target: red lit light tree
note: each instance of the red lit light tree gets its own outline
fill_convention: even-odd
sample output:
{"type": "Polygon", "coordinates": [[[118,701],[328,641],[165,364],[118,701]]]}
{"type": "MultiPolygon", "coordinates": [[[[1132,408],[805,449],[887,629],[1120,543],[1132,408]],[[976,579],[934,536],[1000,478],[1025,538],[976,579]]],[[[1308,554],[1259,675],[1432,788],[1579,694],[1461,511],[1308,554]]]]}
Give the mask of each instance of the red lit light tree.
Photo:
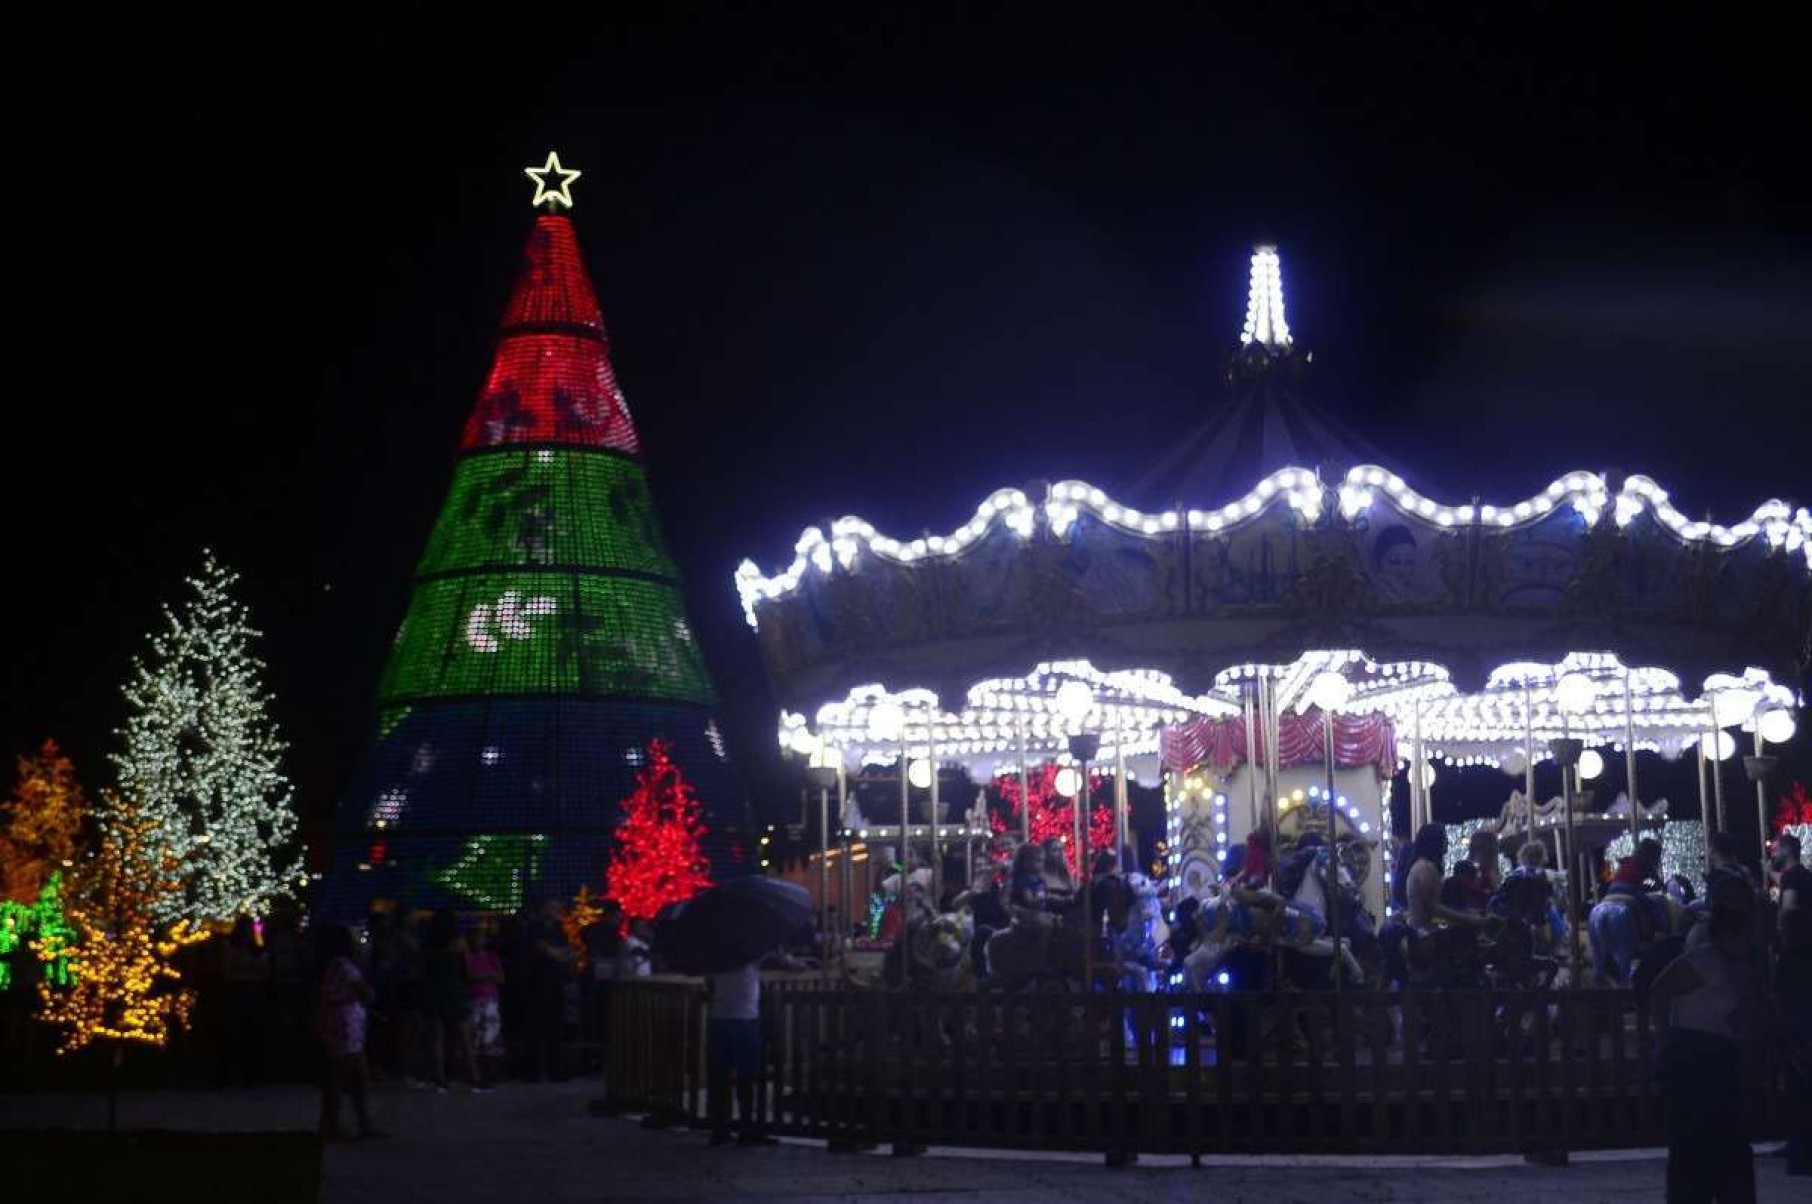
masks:
{"type": "MultiPolygon", "coordinates": [[[[1031,803],[1029,833],[1032,844],[1056,838],[1064,843],[1071,874],[1080,875],[1082,871],[1074,847],[1074,799],[1059,792],[1055,783],[1061,768],[1052,761],[1030,768],[1026,779],[1031,803]]],[[[990,810],[990,825],[995,835],[993,853],[998,861],[1008,857],[1008,840],[1021,833],[1021,783],[1017,775],[1004,775],[994,785],[1004,807],[990,810]]],[[[1115,838],[1114,813],[1106,804],[1094,803],[1089,811],[1087,841],[1090,850],[1113,850],[1115,838]]],[[[1091,802],[1100,792],[1105,779],[1091,772],[1088,791],[1091,802]]]]}
{"type": "Polygon", "coordinates": [[[1774,837],[1790,830],[1803,836],[1807,829],[1812,829],[1812,795],[1803,782],[1795,782],[1792,791],[1780,797],[1772,828],[1774,837]]]}
{"type": "Polygon", "coordinates": [[[672,758],[668,744],[659,738],[651,740],[633,792],[621,801],[622,817],[615,833],[616,845],[606,869],[607,893],[621,903],[625,919],[651,918],[666,904],[686,900],[712,884],[701,841],[707,832],[695,791],[672,758]]]}

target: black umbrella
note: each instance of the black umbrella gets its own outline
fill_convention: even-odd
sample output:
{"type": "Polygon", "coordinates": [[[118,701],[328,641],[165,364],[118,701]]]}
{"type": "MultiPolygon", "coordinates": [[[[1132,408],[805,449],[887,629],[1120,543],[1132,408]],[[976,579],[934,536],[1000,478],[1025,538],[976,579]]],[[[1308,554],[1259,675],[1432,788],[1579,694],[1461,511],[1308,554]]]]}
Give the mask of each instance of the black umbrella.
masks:
{"type": "Polygon", "coordinates": [[[810,895],[800,886],[771,878],[749,876],[715,886],[684,902],[656,932],[656,956],[680,973],[706,974],[729,970],[757,960],[786,943],[811,921],[814,911],[810,895]]]}

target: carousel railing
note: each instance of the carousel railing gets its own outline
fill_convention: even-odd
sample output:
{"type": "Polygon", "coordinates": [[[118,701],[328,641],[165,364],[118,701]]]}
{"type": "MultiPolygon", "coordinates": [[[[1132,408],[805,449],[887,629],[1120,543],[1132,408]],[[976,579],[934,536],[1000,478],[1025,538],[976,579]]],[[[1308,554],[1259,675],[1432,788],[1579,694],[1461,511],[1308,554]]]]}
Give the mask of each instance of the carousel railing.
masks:
{"type": "MultiPolygon", "coordinates": [[[[1508,1153],[1557,1158],[1569,1150],[1665,1145],[1649,1015],[1629,992],[1245,993],[1187,995],[940,994],[830,989],[799,978],[764,995],[763,1081],[757,1095],[760,1122],[773,1132],[826,1141],[832,1148],[890,1144],[903,1152],[934,1145],[1101,1152],[1112,1162],[1145,1153],[1508,1153]]],[[[613,984],[609,997],[606,1099],[612,1110],[645,1113],[660,1123],[701,1123],[705,1114],[705,1000],[695,984],[613,984]]],[[[1773,1136],[1784,1117],[1778,1067],[1758,1065],[1755,1098],[1731,1103],[1751,1109],[1754,1135],[1773,1136]]]]}

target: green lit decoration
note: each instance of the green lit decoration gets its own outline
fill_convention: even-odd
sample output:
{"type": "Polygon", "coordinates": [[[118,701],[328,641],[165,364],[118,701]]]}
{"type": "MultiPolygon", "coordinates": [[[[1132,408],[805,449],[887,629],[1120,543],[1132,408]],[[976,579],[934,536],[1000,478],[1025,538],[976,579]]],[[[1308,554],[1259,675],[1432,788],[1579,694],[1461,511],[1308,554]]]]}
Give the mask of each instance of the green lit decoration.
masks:
{"type": "Polygon", "coordinates": [[[455,892],[475,908],[496,911],[516,911],[524,905],[527,886],[536,877],[548,837],[536,834],[486,834],[469,839],[456,860],[432,875],[435,882],[455,892]]]}
{"type": "Polygon", "coordinates": [[[14,954],[22,950],[28,956],[34,945],[42,966],[43,980],[56,987],[67,987],[72,981],[66,950],[75,943],[78,935],[67,919],[62,902],[62,873],[56,870],[45,882],[35,902],[24,904],[8,900],[0,902],[0,991],[11,990],[14,954]]]}

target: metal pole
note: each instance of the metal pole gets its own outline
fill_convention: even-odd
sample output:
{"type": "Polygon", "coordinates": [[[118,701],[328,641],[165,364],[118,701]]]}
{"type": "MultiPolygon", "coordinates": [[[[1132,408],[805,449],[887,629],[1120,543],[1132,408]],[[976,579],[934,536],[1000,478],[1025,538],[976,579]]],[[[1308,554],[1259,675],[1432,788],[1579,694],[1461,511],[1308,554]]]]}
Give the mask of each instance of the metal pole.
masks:
{"type": "MultiPolygon", "coordinates": [[[[1562,765],[1562,794],[1565,825],[1566,861],[1569,931],[1570,987],[1577,990],[1579,984],[1579,915],[1580,905],[1579,858],[1575,835],[1571,781],[1569,777],[1569,767],[1562,765]]],[[[1563,738],[1570,738],[1570,722],[1562,711],[1563,738]]]]}
{"type": "Polygon", "coordinates": [[[900,752],[899,756],[901,795],[901,825],[898,851],[901,880],[898,893],[901,923],[900,927],[902,955],[902,982],[904,982],[904,944],[905,922],[909,914],[907,905],[910,881],[910,858],[908,854],[910,825],[910,753],[907,735],[907,722],[903,717],[900,732],[900,752]]]}
{"type": "Polygon", "coordinates": [[[1709,868],[1712,850],[1713,836],[1716,830],[1715,819],[1712,811],[1707,783],[1706,762],[1702,738],[1694,740],[1697,774],[1698,800],[1700,805],[1702,825],[1707,863],[1709,868]]]}
{"type": "Polygon", "coordinates": [[[1721,750],[1721,730],[1716,725],[1714,716],[1711,721],[1710,731],[1712,748],[1709,766],[1713,785],[1713,792],[1719,831],[1728,831],[1722,781],[1721,760],[1717,755],[1721,750]]]}
{"type": "Polygon", "coordinates": [[[829,874],[828,856],[830,845],[828,821],[829,813],[829,786],[820,786],[820,863],[819,886],[819,930],[821,946],[820,954],[822,977],[829,981],[831,953],[833,946],[833,935],[830,931],[829,874]]]}
{"type": "Polygon", "coordinates": [[[1258,706],[1255,701],[1259,690],[1253,685],[1243,685],[1239,691],[1245,710],[1247,725],[1247,797],[1248,805],[1247,832],[1257,832],[1260,821],[1258,809],[1258,706]]]}
{"type": "Polygon", "coordinates": [[[1030,843],[1029,791],[1029,773],[1027,761],[1027,747],[1024,716],[1016,716],[1018,752],[1018,773],[1020,785],[1021,817],[1021,838],[1022,846],[1030,843]]]}
{"type": "Polygon", "coordinates": [[[1432,809],[1428,788],[1424,780],[1426,761],[1423,734],[1421,702],[1419,698],[1415,706],[1413,727],[1411,784],[1412,788],[1412,827],[1418,832],[1423,825],[1432,822],[1432,809]]]}
{"type": "Polygon", "coordinates": [[[941,910],[943,866],[940,829],[941,815],[939,796],[939,778],[935,737],[936,708],[934,703],[927,708],[927,759],[930,770],[929,795],[931,830],[932,866],[932,910],[935,914],[941,910]]]}
{"type": "Polygon", "coordinates": [[[1098,931],[1092,897],[1092,877],[1086,843],[1089,790],[1089,761],[1084,757],[1080,762],[1080,782],[1076,797],[1077,852],[1079,901],[1085,909],[1083,919],[1085,967],[1084,992],[1092,992],[1094,988],[1093,971],[1094,947],[1098,931]]]}
{"type": "Polygon", "coordinates": [[[843,758],[840,753],[837,759],[837,788],[842,886],[840,904],[841,921],[836,946],[840,956],[850,930],[852,912],[851,899],[853,884],[853,872],[849,832],[843,821],[848,814],[847,795],[847,771],[843,758]]]}
{"type": "Polygon", "coordinates": [[[1124,871],[1124,860],[1130,837],[1129,828],[1129,803],[1125,761],[1121,736],[1117,732],[1115,750],[1116,862],[1124,871]]]}
{"type": "Polygon", "coordinates": [[[1256,707],[1255,703],[1256,687],[1252,685],[1242,686],[1247,759],[1246,764],[1249,783],[1249,817],[1248,832],[1258,830],[1261,824],[1258,783],[1259,771],[1257,754],[1256,707]]]}
{"type": "Polygon", "coordinates": [[[855,913],[852,900],[854,887],[853,850],[848,829],[843,829],[840,839],[842,882],[843,921],[839,945],[846,941],[853,926],[853,917],[855,913]]]}
{"type": "MultiPolygon", "coordinates": [[[[1758,840],[1760,848],[1760,869],[1762,878],[1765,883],[1768,872],[1769,859],[1768,850],[1768,829],[1766,791],[1766,778],[1757,775],[1755,787],[1758,823],[1758,840]]],[[[1764,740],[1760,730],[1760,720],[1758,715],[1755,720],[1754,741],[1755,756],[1759,758],[1764,755],[1764,740]]]]}
{"type": "Polygon", "coordinates": [[[1633,721],[1633,697],[1629,670],[1626,666],[1623,677],[1623,686],[1625,730],[1626,771],[1630,808],[1630,833],[1632,841],[1632,853],[1639,838],[1639,802],[1636,752],[1633,721]]]}
{"type": "Polygon", "coordinates": [[[1087,760],[1079,760],[1080,776],[1073,804],[1073,845],[1075,864],[1077,869],[1075,885],[1079,891],[1083,888],[1088,872],[1088,862],[1086,842],[1088,798],[1089,794],[1088,765],[1087,760]]]}
{"type": "Polygon", "coordinates": [[[1329,932],[1335,946],[1333,974],[1335,993],[1339,994],[1344,974],[1340,960],[1339,891],[1341,863],[1339,852],[1335,787],[1335,745],[1334,718],[1331,710],[1323,708],[1324,752],[1326,767],[1325,801],[1328,809],[1328,837],[1330,860],[1330,880],[1327,884],[1327,921],[1329,932]]]}
{"type": "Polygon", "coordinates": [[[1536,756],[1534,714],[1531,683],[1525,678],[1526,759],[1525,778],[1525,799],[1524,814],[1525,842],[1535,839],[1534,822],[1536,804],[1535,793],[1535,772],[1536,756]]]}
{"type": "Polygon", "coordinates": [[[1276,757],[1277,732],[1273,722],[1271,683],[1268,674],[1260,678],[1259,686],[1260,718],[1264,726],[1264,743],[1263,754],[1266,778],[1266,828],[1270,847],[1268,857],[1271,864],[1267,866],[1268,876],[1274,875],[1275,865],[1278,854],[1278,830],[1279,808],[1276,757]]]}

